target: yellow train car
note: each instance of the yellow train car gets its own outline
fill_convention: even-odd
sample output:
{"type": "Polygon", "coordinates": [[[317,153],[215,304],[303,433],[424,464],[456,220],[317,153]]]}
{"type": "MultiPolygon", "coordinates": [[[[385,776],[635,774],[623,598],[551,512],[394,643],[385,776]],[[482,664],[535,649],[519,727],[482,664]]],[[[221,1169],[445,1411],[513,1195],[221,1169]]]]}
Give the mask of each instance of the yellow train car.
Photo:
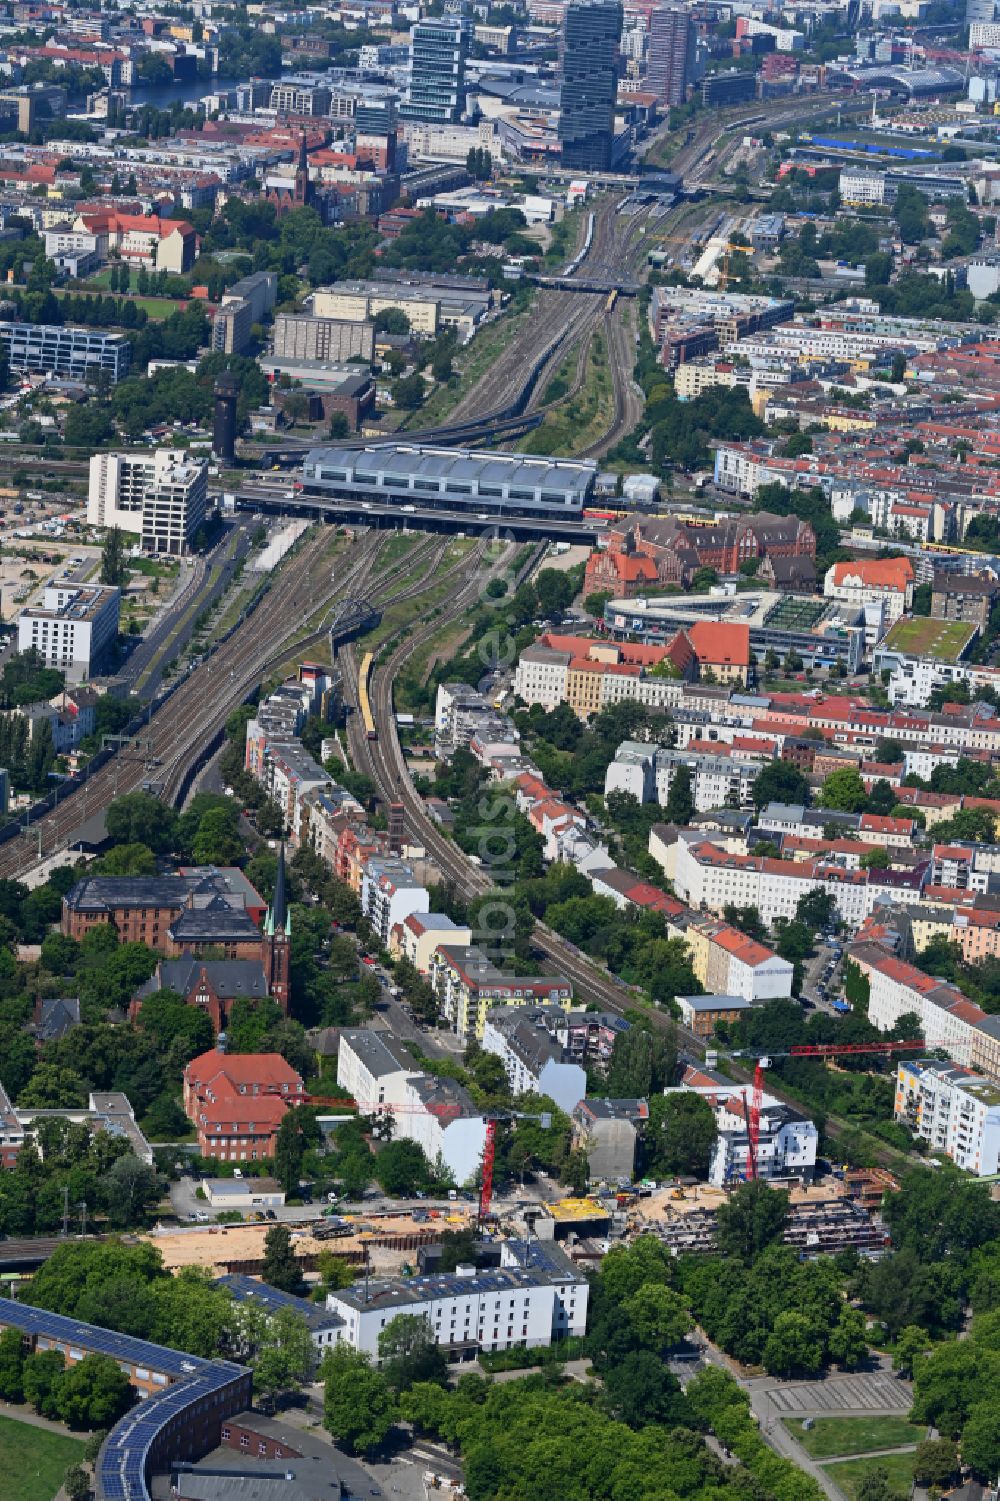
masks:
{"type": "Polygon", "coordinates": [[[371,709],[369,694],[369,683],[373,659],[373,655],[370,651],[365,653],[359,668],[358,701],[367,740],[373,741],[377,739],[377,731],[371,709]]]}
{"type": "Polygon", "coordinates": [[[606,304],[606,311],[610,312],[615,308],[618,297],[618,290],[614,288],[609,295],[606,304]]]}

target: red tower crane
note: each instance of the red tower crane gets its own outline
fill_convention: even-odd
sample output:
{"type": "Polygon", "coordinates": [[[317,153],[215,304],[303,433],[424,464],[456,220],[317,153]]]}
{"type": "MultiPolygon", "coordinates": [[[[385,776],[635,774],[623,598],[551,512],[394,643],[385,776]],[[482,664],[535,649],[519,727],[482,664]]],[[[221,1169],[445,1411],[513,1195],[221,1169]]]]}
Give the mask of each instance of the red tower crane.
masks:
{"type": "Polygon", "coordinates": [[[903,1051],[932,1051],[946,1045],[929,1040],[921,1039],[893,1042],[874,1042],[859,1044],[792,1044],[786,1050],[760,1055],[747,1050],[734,1050],[726,1055],[733,1058],[752,1057],[756,1060],[750,1101],[746,1089],[741,1090],[744,1116],[747,1126],[747,1181],[755,1181],[759,1175],[759,1143],[763,1088],[763,1075],[772,1058],[807,1058],[820,1059],[871,1054],[884,1056],[903,1051]]]}
{"type": "Polygon", "coordinates": [[[492,1197],[496,1147],[497,1125],[502,1120],[537,1120],[544,1130],[550,1128],[552,1121],[551,1113],[543,1112],[538,1114],[510,1111],[497,1111],[490,1113],[486,1119],[486,1131],[483,1151],[478,1215],[480,1224],[484,1222],[490,1211],[492,1197]]]}

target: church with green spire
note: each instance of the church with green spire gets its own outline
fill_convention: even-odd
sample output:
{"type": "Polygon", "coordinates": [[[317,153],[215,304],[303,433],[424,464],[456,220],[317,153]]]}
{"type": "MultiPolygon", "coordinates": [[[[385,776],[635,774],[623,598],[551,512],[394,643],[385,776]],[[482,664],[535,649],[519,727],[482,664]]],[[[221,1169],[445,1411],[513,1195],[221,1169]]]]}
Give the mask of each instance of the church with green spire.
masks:
{"type": "Polygon", "coordinates": [[[280,847],[272,901],[265,919],[262,958],[270,995],[281,1007],[284,1013],[288,1013],[290,997],[290,950],[291,918],[288,906],[284,842],[280,847]]]}

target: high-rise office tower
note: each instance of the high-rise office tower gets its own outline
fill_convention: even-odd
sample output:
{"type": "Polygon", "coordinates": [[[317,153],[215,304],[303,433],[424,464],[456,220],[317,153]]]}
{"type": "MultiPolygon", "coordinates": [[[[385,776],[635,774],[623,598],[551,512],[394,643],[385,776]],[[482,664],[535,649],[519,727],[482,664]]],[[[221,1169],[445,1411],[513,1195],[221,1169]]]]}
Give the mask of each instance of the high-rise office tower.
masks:
{"type": "Polygon", "coordinates": [[[409,91],[400,113],[405,118],[455,124],[461,116],[465,102],[465,65],[468,46],[468,22],[457,16],[424,19],[412,26],[409,91]]]}
{"type": "Polygon", "coordinates": [[[671,106],[683,103],[687,86],[693,79],[695,55],[695,29],[690,15],[685,11],[664,5],[653,10],[650,15],[647,69],[647,84],[649,92],[655,93],[662,106],[671,106]]]}
{"type": "Polygon", "coordinates": [[[611,167],[614,135],[614,118],[617,93],[619,45],[623,19],[622,0],[570,0],[565,9],[560,51],[561,71],[559,137],[563,165],[573,170],[607,170],[611,167]]]}

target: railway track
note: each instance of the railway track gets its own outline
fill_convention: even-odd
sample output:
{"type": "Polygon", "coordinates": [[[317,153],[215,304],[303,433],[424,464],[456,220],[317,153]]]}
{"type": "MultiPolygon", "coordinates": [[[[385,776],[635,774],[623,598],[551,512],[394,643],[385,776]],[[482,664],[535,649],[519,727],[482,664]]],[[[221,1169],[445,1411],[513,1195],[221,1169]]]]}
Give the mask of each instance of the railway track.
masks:
{"type": "MultiPolygon", "coordinates": [[[[344,571],[331,583],[327,532],[317,532],[277,572],[262,602],[237,631],[188,676],[165,702],[151,708],[146,724],[127,747],[24,832],[32,843],[49,854],[62,847],[86,819],[108,807],[115,797],[149,785],[167,802],[178,799],[189,767],[225,725],[225,720],[267,673],[286,660],[290,652],[326,639],[326,616],[337,601],[367,589],[382,592],[414,561],[414,553],[382,570],[375,567],[390,533],[366,533],[344,571]],[[304,631],[322,610],[320,627],[304,631]]],[[[15,838],[0,848],[0,876],[21,876],[30,862],[24,842],[15,838]]],[[[436,549],[435,538],[420,543],[420,554],[436,549]]]]}
{"type": "MultiPolygon", "coordinates": [[[[367,741],[356,715],[348,720],[349,745],[356,767],[366,767],[384,799],[403,803],[410,832],[417,836],[444,874],[470,900],[496,890],[498,903],[503,903],[503,891],[487,873],[469,861],[460,849],[431,821],[409,775],[396,732],[393,708],[393,684],[402,665],[449,619],[462,615],[472,594],[484,585],[489,574],[477,569],[456,596],[444,616],[424,626],[397,647],[384,665],[373,668],[369,690],[372,712],[380,735],[376,741],[367,741]]],[[[632,1006],[629,991],[544,924],[536,923],[531,942],[548,963],[573,983],[577,994],[621,1015],[632,1006]]],[[[649,1011],[653,1025],[675,1032],[688,1047],[700,1055],[705,1051],[698,1039],[661,1012],[649,1011]]]]}

